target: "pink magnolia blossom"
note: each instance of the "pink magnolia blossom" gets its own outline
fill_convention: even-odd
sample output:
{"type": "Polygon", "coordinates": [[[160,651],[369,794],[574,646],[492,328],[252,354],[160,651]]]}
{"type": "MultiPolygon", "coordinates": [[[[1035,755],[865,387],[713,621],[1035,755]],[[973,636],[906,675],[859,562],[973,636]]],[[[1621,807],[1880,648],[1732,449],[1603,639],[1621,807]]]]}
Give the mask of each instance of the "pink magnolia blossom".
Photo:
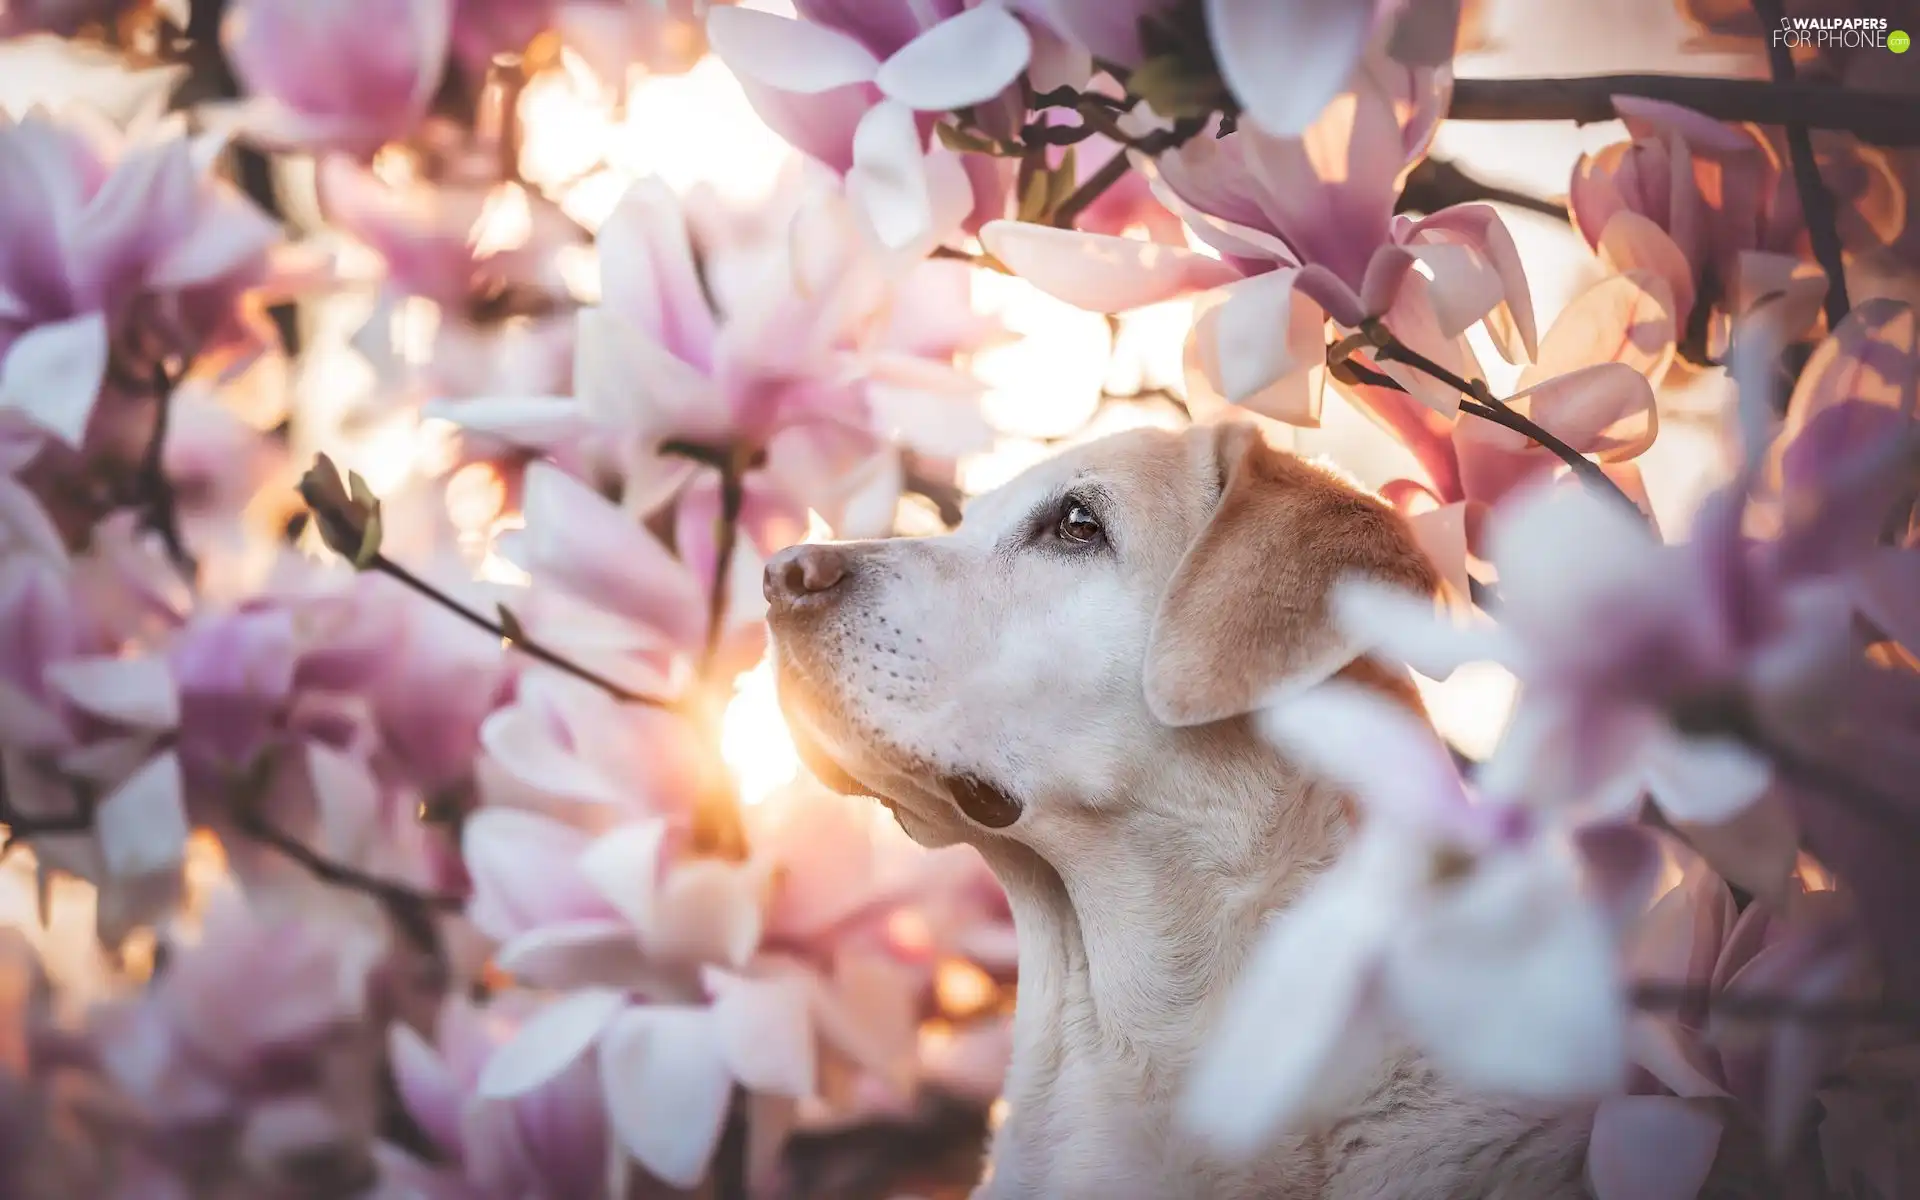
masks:
{"type": "MultiPolygon", "coordinates": [[[[1541,340],[1537,359],[1523,370],[1505,406],[1530,419],[1575,450],[1607,464],[1627,465],[1650,447],[1659,427],[1654,391],[1664,379],[1675,355],[1676,326],[1665,281],[1650,272],[1634,271],[1600,280],[1570,301],[1541,340]]],[[[1418,522],[1447,529],[1447,540],[1427,545],[1456,589],[1465,592],[1465,553],[1470,549],[1485,558],[1484,524],[1489,509],[1515,490],[1562,470],[1560,457],[1531,438],[1485,419],[1442,415],[1401,390],[1363,383],[1342,384],[1344,392],[1367,414],[1410,450],[1425,478],[1389,481],[1381,493],[1418,522]]]]}
{"type": "Polygon", "coordinates": [[[1228,1152],[1251,1156],[1274,1133],[1350,1099],[1402,1040],[1421,1050],[1441,1072],[1464,1087],[1549,1100],[1582,1099],[1618,1087],[1625,1070],[1625,1006],[1608,914],[1564,837],[1517,808],[1477,804],[1468,796],[1443,745],[1413,714],[1355,685],[1329,684],[1274,706],[1261,717],[1263,730],[1308,769],[1352,787],[1363,808],[1359,831],[1342,856],[1274,919],[1192,1072],[1183,1119],[1228,1152]]]}
{"type": "Polygon", "coordinates": [[[1342,89],[1382,27],[1394,27],[1393,48],[1406,62],[1430,66],[1451,59],[1459,6],[1442,0],[1281,0],[1207,0],[1203,7],[1166,0],[1026,0],[1023,7],[1101,60],[1131,68],[1186,37],[1204,36],[1224,81],[1249,119],[1271,133],[1289,137],[1304,132],[1342,89]],[[1197,13],[1204,19],[1205,33],[1181,28],[1197,13]],[[1290,64],[1287,70],[1273,69],[1278,60],[1290,64]]]}
{"type": "Polygon", "coordinates": [[[616,90],[625,86],[630,68],[637,64],[653,74],[677,73],[691,68],[707,50],[703,15],[713,5],[706,0],[570,0],[560,6],[555,23],[567,43],[592,65],[599,76],[616,90]]]}
{"type": "Polygon", "coordinates": [[[891,0],[859,5],[800,1],[798,20],[740,7],[717,8],[708,17],[708,34],[715,52],[741,79],[756,110],[772,128],[805,153],[846,175],[848,192],[869,215],[882,241],[893,248],[920,244],[942,224],[937,215],[957,204],[963,213],[970,204],[967,174],[956,155],[926,150],[935,114],[996,101],[1030,69],[1050,74],[1064,70],[1049,61],[1065,50],[1051,38],[1036,39],[1030,25],[997,0],[942,0],[926,5],[891,0]]]}
{"type": "Polygon", "coordinates": [[[476,82],[484,78],[490,62],[498,53],[519,54],[538,35],[551,27],[563,6],[559,0],[452,0],[451,50],[454,61],[476,82]]]}
{"type": "Polygon", "coordinates": [[[19,120],[0,116],[0,204],[10,216],[0,240],[0,424],[25,427],[72,448],[82,444],[114,359],[124,374],[145,381],[154,362],[182,354],[206,364],[257,350],[272,336],[239,301],[245,291],[268,281],[268,249],[280,240],[277,227],[235,191],[207,173],[217,142],[154,131],[134,142],[110,128],[82,120],[58,121],[38,109],[19,120]]]}
{"type": "Polygon", "coordinates": [[[233,892],[220,892],[209,907],[200,943],[176,956],[146,995],[113,1004],[92,1016],[88,1031],[100,1075],[122,1099],[139,1124],[129,1147],[131,1174],[178,1178],[196,1194],[222,1194],[229,1181],[252,1181],[252,1194],[276,1194],[301,1174],[340,1172],[347,1180],[358,1178],[368,1162],[376,1113],[370,1040],[366,1026],[369,974],[383,950],[377,934],[343,919],[315,912],[290,920],[251,913],[233,892]]]}
{"type": "MultiPolygon", "coordinates": [[[[1708,351],[1717,358],[1725,354],[1732,322],[1770,299],[1781,302],[1785,334],[1796,337],[1814,323],[1825,288],[1824,276],[1811,262],[1799,200],[1783,149],[1753,127],[1722,124],[1671,103],[1635,97],[1617,97],[1614,103],[1632,139],[1583,156],[1575,168],[1568,195],[1575,229],[1614,270],[1645,270],[1662,276],[1672,291],[1676,320],[1686,329],[1697,302],[1708,301],[1724,315],[1708,323],[1708,351]]],[[[1875,245],[1898,234],[1901,218],[1895,208],[1900,189],[1879,158],[1824,140],[1818,156],[1824,181],[1838,199],[1839,224],[1850,244],[1875,245]]]]}
{"type": "Polygon", "coordinates": [[[440,1010],[433,1043],[406,1025],[393,1026],[387,1043],[396,1085],[408,1113],[449,1166],[442,1172],[455,1178],[436,1180],[434,1172],[388,1147],[386,1175],[413,1183],[434,1196],[434,1183],[475,1200],[519,1200],[530,1195],[597,1196],[607,1173],[606,1123],[591,1065],[583,1062],[543,1086],[511,1101],[489,1100],[478,1093],[479,1078],[488,1059],[515,1030],[515,1010],[531,1008],[510,996],[481,1009],[457,995],[449,997],[440,1010]]]}
{"type": "MultiPolygon", "coordinates": [[[[1404,342],[1449,369],[1467,367],[1463,332],[1482,320],[1512,362],[1537,354],[1531,297],[1511,238],[1494,210],[1484,205],[1459,205],[1418,220],[1392,214],[1401,172],[1422,154],[1449,90],[1446,72],[1371,64],[1303,137],[1281,138],[1245,127],[1222,139],[1203,135],[1158,160],[1166,193],[1221,259],[1146,242],[1018,223],[996,222],[981,230],[986,247],[1023,277],[1068,303],[1098,311],[1118,311],[1208,288],[1188,344],[1189,360],[1225,400],[1295,424],[1317,424],[1329,319],[1349,330],[1378,317],[1404,342]]],[[[1402,364],[1382,361],[1379,367],[1443,416],[1457,411],[1459,393],[1402,364]]]]}
{"type": "Polygon", "coordinates": [[[70,38],[91,22],[110,17],[126,5],[126,0],[11,0],[5,9],[0,9],[0,38],[13,37],[34,33],[46,33],[70,38]]]}
{"type": "Polygon", "coordinates": [[[225,118],[249,136],[275,148],[340,149],[364,156],[406,131],[423,116],[441,80],[447,57],[454,0],[356,0],[316,6],[293,0],[236,0],[227,10],[221,36],[227,56],[248,98],[225,118]]]}
{"type": "MultiPolygon", "coordinates": [[[[1723,1163],[1763,1151],[1798,1188],[1818,1188],[1823,1164],[1828,1179],[1853,1179],[1853,1169],[1864,1169],[1881,1194],[1898,1195],[1899,1154],[1890,1151],[1897,1127],[1859,1120],[1859,1112],[1827,1103],[1823,1096],[1875,1089],[1895,1103],[1920,1089],[1920,1072],[1899,1064],[1911,1035],[1828,1027],[1795,1021],[1743,1027],[1735,1021],[1712,1017],[1700,999],[1663,1012],[1637,1013],[1630,1041],[1636,1072],[1629,1093],[1601,1101],[1588,1154],[1588,1178],[1600,1200],[1642,1196],[1651,1200],[1691,1200],[1720,1153],[1723,1163]]],[[[1704,859],[1662,837],[1670,885],[1646,909],[1628,944],[1628,968],[1638,980],[1702,996],[1774,996],[1809,1006],[1872,997],[1872,980],[1850,931],[1845,894],[1809,888],[1805,871],[1794,875],[1780,905],[1752,901],[1743,911],[1704,859]]]]}

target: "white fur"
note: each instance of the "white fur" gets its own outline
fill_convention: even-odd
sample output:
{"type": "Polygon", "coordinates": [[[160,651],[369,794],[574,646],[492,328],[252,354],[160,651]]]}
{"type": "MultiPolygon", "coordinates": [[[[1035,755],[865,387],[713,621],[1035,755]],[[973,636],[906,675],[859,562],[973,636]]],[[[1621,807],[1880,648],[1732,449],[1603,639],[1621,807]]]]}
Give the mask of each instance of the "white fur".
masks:
{"type": "Polygon", "coordinates": [[[1347,829],[1343,798],[1303,779],[1236,720],[1185,730],[1157,723],[1142,697],[1142,665],[1162,589],[1219,498],[1218,478],[1197,432],[1124,434],[1046,463],[971,506],[965,525],[949,536],[848,545],[849,574],[827,605],[772,617],[783,692],[796,732],[891,802],[907,832],[927,844],[974,843],[1006,887],[1017,920],[1020,982],[1006,1120],[976,1200],[1119,1200],[1442,1197],[1542,1200],[1583,1195],[1584,1114],[1535,1112],[1458,1094],[1409,1054],[1383,1065],[1374,1084],[1339,1119],[1285,1136],[1254,1164],[1220,1163],[1172,1118],[1183,1076],[1266,918],[1339,853],[1347,829]],[[1083,554],[1031,536],[1033,516],[1064,489],[1102,487],[1110,550],[1083,554]],[[1000,832],[969,822],[938,784],[944,774],[984,776],[1025,804],[1020,821],[1000,832]]]}

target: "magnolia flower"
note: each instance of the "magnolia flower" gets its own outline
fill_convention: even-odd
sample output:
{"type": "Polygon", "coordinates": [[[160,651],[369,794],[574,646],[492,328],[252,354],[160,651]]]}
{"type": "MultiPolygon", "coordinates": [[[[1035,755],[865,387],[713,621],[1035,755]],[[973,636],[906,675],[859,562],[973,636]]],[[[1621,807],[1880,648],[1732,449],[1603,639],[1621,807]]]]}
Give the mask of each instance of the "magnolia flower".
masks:
{"type": "MultiPolygon", "coordinates": [[[[801,1],[798,21],[742,7],[718,7],[708,16],[708,34],[715,53],[740,77],[757,112],[767,124],[801,151],[846,175],[849,194],[866,211],[882,241],[892,248],[918,245],[942,225],[937,215],[958,205],[962,214],[970,204],[968,182],[958,160],[950,154],[926,154],[933,114],[992,102],[1025,75],[1042,49],[1050,59],[1065,51],[1047,38],[1038,46],[1030,25],[997,0],[942,0],[929,6],[890,0],[860,6],[801,1]]],[[[1071,68],[1049,67],[1047,73],[1073,74],[1071,68]]]]}
{"type": "MultiPolygon", "coordinates": [[[[929,275],[917,256],[883,249],[841,197],[812,191],[776,239],[714,249],[707,289],[695,273],[686,217],[676,196],[655,181],[643,181],[631,190],[600,232],[602,303],[580,314],[573,397],[505,396],[432,406],[429,410],[484,434],[603,466],[624,483],[621,504],[632,522],[678,497],[676,542],[683,562],[700,581],[713,579],[714,527],[721,496],[718,461],[744,472],[741,527],[763,555],[800,539],[809,509],[833,512],[851,496],[864,468],[889,450],[883,434],[948,457],[984,447],[986,431],[970,403],[982,388],[951,359],[976,333],[978,321],[951,331],[928,320],[913,295],[945,294],[964,274],[929,275]]],[[[557,498],[563,488],[557,483],[538,485],[557,498]]],[[[542,527],[529,510],[529,531],[542,527]]]]}
{"type": "MultiPolygon", "coordinates": [[[[1638,478],[1630,462],[1651,447],[1659,425],[1654,395],[1675,357],[1676,329],[1667,287],[1658,275],[1638,270],[1600,280],[1570,301],[1541,340],[1537,359],[1521,372],[1514,393],[1503,402],[1580,453],[1596,456],[1622,486],[1633,490],[1638,478]]],[[[1484,525],[1486,514],[1512,491],[1560,471],[1562,459],[1532,438],[1490,421],[1445,417],[1401,390],[1363,383],[1346,383],[1343,392],[1410,451],[1426,478],[1390,480],[1381,493],[1416,522],[1416,530],[1445,530],[1444,538],[1430,537],[1424,542],[1458,593],[1467,591],[1465,558],[1469,549],[1485,557],[1484,525]]]]}
{"type": "Polygon", "coordinates": [[[1363,807],[1359,830],[1342,857],[1275,918],[1193,1069],[1182,1117],[1195,1130],[1237,1156],[1252,1156],[1271,1134],[1352,1099],[1402,1038],[1463,1087],[1555,1099],[1594,1096],[1618,1086],[1624,1071],[1625,1006],[1607,913],[1585,879],[1573,846],[1519,809],[1476,804],[1464,790],[1444,746],[1412,713],[1357,685],[1331,684],[1276,706],[1261,717],[1263,731],[1307,768],[1351,787],[1363,807]]]}
{"type": "Polygon", "coordinates": [[[0,38],[42,33],[71,37],[91,22],[110,17],[126,5],[126,0],[12,0],[4,9],[0,9],[0,38]]]}
{"type": "Polygon", "coordinates": [[[1204,6],[1180,4],[1174,0],[1026,0],[1025,7],[1100,60],[1131,68],[1163,55],[1176,58],[1203,38],[1223,80],[1249,119],[1271,133],[1289,137],[1304,132],[1343,88],[1379,29],[1392,26],[1392,51],[1409,64],[1432,65],[1451,60],[1460,5],[1442,0],[1282,0],[1207,0],[1204,6]],[[1204,18],[1205,31],[1186,27],[1196,16],[1204,18]],[[1274,62],[1287,61],[1288,70],[1273,70],[1274,62]]]}
{"type": "MultiPolygon", "coordinates": [[[[481,1010],[459,996],[449,996],[441,1008],[431,1044],[407,1025],[394,1025],[387,1042],[396,1086],[409,1115],[467,1190],[458,1193],[488,1200],[518,1200],[529,1195],[590,1196],[596,1194],[605,1177],[606,1123],[590,1063],[582,1062],[541,1087],[510,1101],[486,1099],[477,1090],[482,1069],[529,1007],[509,995],[481,1010]]],[[[430,1190],[434,1176],[422,1165],[387,1147],[386,1174],[430,1190]]]]}
{"type": "Polygon", "coordinates": [[[519,54],[542,32],[552,27],[557,14],[563,7],[561,0],[452,0],[451,48],[454,61],[475,80],[484,78],[490,62],[497,54],[519,54]]]}
{"type": "Polygon", "coordinates": [[[1837,1085],[1850,1038],[1794,1021],[1744,1029],[1709,1016],[1704,997],[1762,995],[1811,1006],[1863,996],[1860,947],[1846,932],[1841,895],[1807,888],[1802,873],[1793,876],[1783,909],[1758,901],[1740,911],[1726,885],[1701,858],[1662,835],[1663,873],[1674,882],[1655,898],[1633,928],[1627,947],[1628,970],[1639,983],[1695,993],[1701,1000],[1634,1015],[1629,1041],[1636,1071],[1628,1095],[1604,1098],[1595,1113],[1587,1175],[1598,1200],[1688,1200],[1697,1194],[1725,1141],[1737,1146],[1748,1128],[1758,1132],[1770,1159],[1794,1172],[1814,1087],[1837,1085]]]}
{"type": "MultiPolygon", "coordinates": [[[[1401,341],[1448,368],[1466,368],[1465,328],[1483,320],[1510,361],[1537,354],[1530,294],[1513,243],[1495,211],[1484,205],[1455,206],[1418,220],[1393,215],[1399,177],[1424,151],[1449,89],[1446,73],[1372,64],[1302,137],[1283,138],[1245,127],[1222,139],[1202,135],[1158,160],[1167,196],[1182,209],[1193,232],[1221,252],[1221,259],[1137,240],[1000,221],[982,228],[982,242],[1016,272],[1067,303],[1098,311],[1118,311],[1209,288],[1189,341],[1188,358],[1227,401],[1294,424],[1317,424],[1328,318],[1349,329],[1379,317],[1401,341]]],[[[1458,392],[1403,364],[1382,360],[1377,366],[1444,416],[1458,410],[1458,392]]]]}
{"type": "MultiPolygon", "coordinates": [[[[1636,97],[1616,97],[1614,104],[1633,139],[1581,157],[1568,190],[1575,228],[1606,263],[1618,270],[1643,270],[1659,274],[1671,289],[1677,321],[1686,329],[1697,301],[1705,299],[1726,315],[1707,324],[1709,354],[1725,356],[1733,318],[1742,317],[1767,302],[1777,303],[1784,336],[1794,339],[1813,325],[1827,283],[1808,259],[1804,221],[1783,148],[1767,141],[1755,127],[1726,125],[1673,104],[1636,97]]],[[[1839,200],[1839,222],[1850,243],[1873,246],[1898,234],[1902,222],[1897,204],[1901,189],[1880,159],[1830,141],[1821,143],[1822,179],[1839,200]]]]}
{"type": "Polygon", "coordinates": [[[39,434],[71,447],[82,444],[114,359],[120,376],[146,380],[155,363],[181,354],[205,364],[259,347],[269,335],[236,303],[243,291],[267,281],[268,250],[279,240],[279,230],[264,214],[206,171],[218,143],[156,132],[138,142],[125,142],[114,130],[60,122],[37,109],[19,121],[0,115],[0,192],[10,219],[0,237],[0,425],[21,420],[39,434]]]}
{"type": "Polygon", "coordinates": [[[221,890],[212,898],[200,943],[175,957],[147,994],[112,1005],[91,1017],[88,1030],[102,1079],[111,1084],[140,1124],[131,1148],[155,1176],[197,1180],[208,1187],[231,1176],[270,1194],[294,1180],[338,1179],[351,1188],[366,1170],[376,1112],[374,1053],[365,1025],[368,974],[383,951],[380,938],[364,927],[314,912],[297,919],[267,918],[249,911],[234,892],[221,890]]]}
{"type": "Polygon", "coordinates": [[[603,81],[616,89],[624,87],[630,67],[639,63],[652,75],[688,71],[707,51],[704,17],[709,8],[728,0],[586,0],[570,0],[560,6],[555,23],[569,47],[577,51],[603,81]]]}
{"type": "Polygon", "coordinates": [[[224,117],[233,127],[274,148],[339,149],[364,156],[406,131],[423,116],[443,77],[455,0],[353,0],[316,7],[293,0],[237,0],[228,8],[221,31],[224,50],[248,99],[224,117]]]}

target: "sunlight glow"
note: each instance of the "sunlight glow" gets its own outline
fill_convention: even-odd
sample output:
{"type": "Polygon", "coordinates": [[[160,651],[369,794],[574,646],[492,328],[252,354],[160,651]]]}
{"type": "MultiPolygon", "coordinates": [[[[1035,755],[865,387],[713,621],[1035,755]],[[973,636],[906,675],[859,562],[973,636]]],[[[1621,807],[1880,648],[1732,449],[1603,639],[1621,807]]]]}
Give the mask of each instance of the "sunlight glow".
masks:
{"type": "Polygon", "coordinates": [[[741,675],[722,719],[721,755],[735,777],[743,805],[756,805],[795,780],[800,775],[800,763],[778,704],[771,660],[764,660],[741,675]]]}

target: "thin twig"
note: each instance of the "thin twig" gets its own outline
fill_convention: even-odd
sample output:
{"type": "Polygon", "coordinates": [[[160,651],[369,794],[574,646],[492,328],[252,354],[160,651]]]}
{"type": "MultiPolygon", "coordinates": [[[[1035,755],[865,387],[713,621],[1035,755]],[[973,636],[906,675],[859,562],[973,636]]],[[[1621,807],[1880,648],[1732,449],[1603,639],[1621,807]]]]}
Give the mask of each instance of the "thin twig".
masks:
{"type": "Polygon", "coordinates": [[[464,604],[383,555],[375,554],[364,569],[380,571],[471,624],[493,635],[517,651],[590,684],[620,702],[669,709],[678,707],[672,700],[631,690],[543,645],[529,637],[504,607],[500,610],[505,620],[496,621],[464,604]]]}
{"type": "Polygon", "coordinates": [[[1633,1006],[1644,1011],[1662,1012],[1686,1009],[1705,1009],[1713,1015],[1739,1019],[1783,1021],[1813,1024],[1892,1024],[1920,1026],[1920,1007],[1909,1004],[1852,1000],[1810,1001],[1767,993],[1713,992],[1707,987],[1659,982],[1639,982],[1629,990],[1633,1006]]]}
{"type": "Polygon", "coordinates": [[[1850,90],[1824,85],[1662,74],[1621,74],[1562,78],[1464,79],[1454,81],[1448,115],[1451,119],[1477,121],[1546,121],[1603,122],[1617,119],[1612,97],[1630,95],[1672,102],[1718,120],[1775,125],[1797,123],[1806,127],[1848,132],[1868,143],[1883,146],[1920,145],[1920,101],[1899,94],[1850,90]]]}
{"type": "Polygon", "coordinates": [[[1051,223],[1060,228],[1071,228],[1075,220],[1103,194],[1127,174],[1131,168],[1128,149],[1122,148],[1107,160],[1097,171],[1078,186],[1059,206],[1053,214],[1051,223]]]}
{"type": "Polygon", "coordinates": [[[286,857],[322,883],[367,895],[380,903],[404,934],[423,950],[437,957],[440,940],[431,915],[437,911],[459,911],[465,902],[460,897],[422,890],[354,868],[329,858],[271,823],[250,804],[235,804],[233,814],[236,827],[242,834],[286,857]]]}
{"type": "Polygon", "coordinates": [[[744,481],[739,467],[729,462],[720,469],[720,512],[715,533],[716,556],[708,599],[707,629],[700,672],[702,676],[709,674],[717,657],[725,629],[732,565],[738,541],[739,523],[744,504],[744,481]]]}
{"type": "MultiPolygon", "coordinates": [[[[1822,181],[1807,124],[1797,120],[1784,123],[1790,162],[1811,247],[1828,280],[1824,303],[1829,329],[1836,329],[1850,310],[1844,264],[1832,195],[1822,181]]],[[[1770,69],[1776,85],[1789,86],[1796,84],[1796,69],[1790,48],[1780,38],[1773,38],[1769,50],[1770,69]]],[[[1780,27],[1784,11],[1781,0],[1753,0],[1753,8],[1765,27],[1780,27]]],[[[1920,122],[1920,108],[1910,118],[1920,122]]]]}
{"type": "Polygon", "coordinates": [[[1569,210],[1564,204],[1527,193],[1490,184],[1471,175],[1451,161],[1429,156],[1420,161],[1408,174],[1395,211],[1429,214],[1454,205],[1477,202],[1493,202],[1532,212],[1564,222],[1569,220],[1569,210]]]}
{"type": "MultiPolygon", "coordinates": [[[[1376,346],[1375,353],[1381,358],[1411,366],[1461,392],[1460,411],[1520,433],[1554,454],[1594,490],[1620,502],[1638,514],[1640,509],[1596,463],[1535,422],[1491,396],[1484,382],[1466,380],[1392,337],[1385,344],[1376,346]]],[[[1405,392],[1405,388],[1390,376],[1350,358],[1330,357],[1330,365],[1348,381],[1405,392]]]]}
{"type": "Polygon", "coordinates": [[[165,452],[175,391],[185,369],[178,375],[170,374],[163,363],[155,363],[152,375],[152,388],[155,407],[154,423],[142,459],[139,476],[139,493],[143,507],[142,524],[160,538],[169,559],[190,583],[197,578],[197,562],[184,543],[178,524],[177,493],[165,471],[165,452]]]}
{"type": "Polygon", "coordinates": [[[934,248],[930,254],[931,258],[954,260],[968,263],[974,266],[1004,274],[1012,274],[1011,270],[993,255],[986,253],[973,253],[958,248],[941,245],[934,248]]]}
{"type": "Polygon", "coordinates": [[[4,859],[19,841],[42,835],[80,833],[86,832],[93,827],[96,806],[93,796],[83,788],[74,791],[75,809],[70,813],[47,816],[29,816],[15,810],[8,790],[4,763],[0,763],[0,824],[7,826],[7,833],[0,845],[0,859],[4,859]]]}

